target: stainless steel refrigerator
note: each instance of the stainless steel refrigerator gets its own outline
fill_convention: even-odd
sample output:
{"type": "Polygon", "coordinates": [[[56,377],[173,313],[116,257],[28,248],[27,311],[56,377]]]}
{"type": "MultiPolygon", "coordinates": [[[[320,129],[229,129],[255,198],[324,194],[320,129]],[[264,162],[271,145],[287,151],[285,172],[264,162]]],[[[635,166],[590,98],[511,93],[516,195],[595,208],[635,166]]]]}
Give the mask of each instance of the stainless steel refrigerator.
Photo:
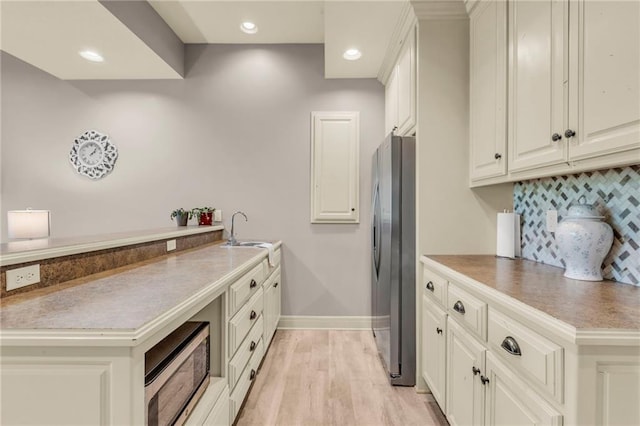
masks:
{"type": "Polygon", "coordinates": [[[396,385],[411,386],[415,385],[415,355],[415,263],[416,259],[415,246],[415,138],[389,135],[373,156],[372,221],[372,328],[380,357],[389,375],[391,384],[396,385]]]}

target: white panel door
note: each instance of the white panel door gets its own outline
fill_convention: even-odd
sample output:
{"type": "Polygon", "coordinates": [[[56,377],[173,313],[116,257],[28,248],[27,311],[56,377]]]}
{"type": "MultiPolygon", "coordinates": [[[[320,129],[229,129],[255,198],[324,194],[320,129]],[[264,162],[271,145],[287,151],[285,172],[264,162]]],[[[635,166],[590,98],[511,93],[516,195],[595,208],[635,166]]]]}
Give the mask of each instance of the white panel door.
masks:
{"type": "Polygon", "coordinates": [[[567,145],[563,134],[566,128],[568,103],[566,82],[568,75],[567,53],[568,31],[568,2],[553,0],[519,0],[509,3],[510,76],[509,81],[509,171],[519,171],[564,162],[567,158],[567,145]]]}
{"type": "Polygon", "coordinates": [[[507,129],[506,125],[507,115],[507,2],[502,0],[483,0],[473,9],[470,20],[470,176],[472,181],[491,177],[504,176],[507,170],[507,129]]]}
{"type": "Polygon", "coordinates": [[[359,223],[359,112],[312,112],[312,141],[311,145],[312,157],[311,184],[311,223],[359,223]]]}
{"type": "Polygon", "coordinates": [[[557,426],[562,425],[562,415],[531,390],[530,386],[519,379],[518,375],[502,364],[490,351],[486,358],[487,381],[485,382],[487,387],[486,398],[486,412],[485,425],[490,426],[502,425],[507,426],[517,425],[546,426],[557,426]]]}
{"type": "Polygon", "coordinates": [[[482,425],[484,414],[484,390],[481,378],[484,373],[485,357],[486,349],[450,317],[447,321],[447,358],[448,362],[446,374],[446,414],[450,425],[482,425]]]}
{"type": "Polygon", "coordinates": [[[422,376],[441,408],[445,409],[446,359],[446,315],[445,311],[439,308],[431,301],[427,295],[422,294],[422,322],[421,326],[422,334],[421,360],[422,372],[422,376]]]}
{"type": "MultiPolygon", "coordinates": [[[[571,46],[577,46],[572,51],[570,66],[571,98],[570,121],[569,128],[577,133],[570,141],[570,159],[581,159],[640,147],[640,1],[589,1],[579,0],[571,3],[571,46]]],[[[636,154],[636,162],[640,162],[636,154]]]]}

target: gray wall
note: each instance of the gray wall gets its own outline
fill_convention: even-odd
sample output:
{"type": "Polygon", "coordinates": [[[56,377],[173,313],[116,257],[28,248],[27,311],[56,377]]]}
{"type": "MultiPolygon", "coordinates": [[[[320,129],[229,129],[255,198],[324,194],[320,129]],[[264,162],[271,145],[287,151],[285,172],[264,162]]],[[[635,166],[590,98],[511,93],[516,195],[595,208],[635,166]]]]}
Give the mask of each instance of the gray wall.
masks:
{"type": "Polygon", "coordinates": [[[222,209],[227,229],[232,211],[243,210],[249,216],[249,223],[236,223],[239,237],[282,239],[284,243],[283,276],[283,315],[369,315],[369,215],[371,155],[383,137],[384,110],[383,87],[375,79],[324,80],[323,45],[283,45],[269,46],[194,45],[186,48],[185,81],[61,81],[6,54],[2,53],[2,232],[6,233],[6,211],[28,207],[52,210],[52,236],[59,237],[96,234],[170,226],[169,212],[175,208],[209,205],[222,209]],[[361,122],[361,225],[310,225],[309,216],[310,112],[316,110],[358,110],[361,122]],[[77,175],[67,160],[74,138],[91,128],[108,134],[120,150],[115,172],[98,182],[77,175]]]}

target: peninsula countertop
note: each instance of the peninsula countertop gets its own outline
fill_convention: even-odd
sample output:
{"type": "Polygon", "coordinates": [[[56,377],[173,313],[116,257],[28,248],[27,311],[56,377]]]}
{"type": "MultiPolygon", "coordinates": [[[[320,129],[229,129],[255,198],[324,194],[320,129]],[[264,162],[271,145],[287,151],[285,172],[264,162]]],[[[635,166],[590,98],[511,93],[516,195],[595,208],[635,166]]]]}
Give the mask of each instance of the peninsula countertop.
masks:
{"type": "Polygon", "coordinates": [[[497,297],[507,296],[565,323],[577,332],[600,330],[606,332],[622,331],[627,332],[640,332],[640,287],[611,281],[592,282],[564,278],[564,269],[527,260],[499,258],[491,255],[427,255],[422,257],[423,262],[442,274],[454,278],[471,280],[478,285],[486,287],[497,297]]]}
{"type": "MultiPolygon", "coordinates": [[[[4,343],[8,339],[25,331],[31,331],[39,336],[46,335],[47,331],[103,335],[113,333],[123,337],[135,337],[158,318],[207,294],[220,293],[232,282],[267,257],[268,250],[254,247],[225,247],[221,243],[167,256],[105,273],[98,274],[77,280],[77,284],[52,292],[47,292],[13,303],[4,303],[0,310],[0,335],[4,343]]],[[[280,241],[274,243],[274,248],[280,247],[280,241]]]]}

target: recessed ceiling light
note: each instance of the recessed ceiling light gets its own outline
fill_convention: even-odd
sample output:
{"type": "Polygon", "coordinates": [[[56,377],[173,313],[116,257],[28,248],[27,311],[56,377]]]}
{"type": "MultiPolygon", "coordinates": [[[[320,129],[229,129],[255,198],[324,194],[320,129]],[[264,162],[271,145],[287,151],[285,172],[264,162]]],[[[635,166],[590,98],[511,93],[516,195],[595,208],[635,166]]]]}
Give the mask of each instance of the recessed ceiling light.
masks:
{"type": "Polygon", "coordinates": [[[86,50],[84,51],[80,51],[79,54],[81,56],[85,59],[94,62],[103,62],[104,58],[99,54],[93,51],[86,50]]]}
{"type": "Polygon", "coordinates": [[[253,22],[245,21],[240,26],[241,30],[246,33],[249,34],[253,34],[257,33],[258,29],[257,25],[253,22]]]}
{"type": "Polygon", "coordinates": [[[358,59],[361,58],[362,54],[358,49],[353,48],[346,50],[343,54],[343,58],[349,60],[353,61],[358,59]]]}

